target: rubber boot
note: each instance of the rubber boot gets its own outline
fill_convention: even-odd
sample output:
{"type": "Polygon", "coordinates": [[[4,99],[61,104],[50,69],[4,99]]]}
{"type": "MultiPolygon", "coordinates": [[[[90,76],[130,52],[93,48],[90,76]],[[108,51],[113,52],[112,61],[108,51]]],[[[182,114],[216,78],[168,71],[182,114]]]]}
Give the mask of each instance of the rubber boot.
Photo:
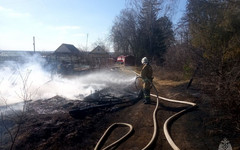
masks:
{"type": "Polygon", "coordinates": [[[148,89],[144,89],[144,98],[145,96],[144,104],[150,104],[151,103],[150,94],[150,90],[148,89]]]}
{"type": "Polygon", "coordinates": [[[150,104],[151,103],[151,99],[149,98],[145,98],[144,103],[145,104],[150,104]]]}
{"type": "Polygon", "coordinates": [[[140,90],[139,90],[137,99],[142,99],[144,97],[144,93],[142,89],[140,90]]]}

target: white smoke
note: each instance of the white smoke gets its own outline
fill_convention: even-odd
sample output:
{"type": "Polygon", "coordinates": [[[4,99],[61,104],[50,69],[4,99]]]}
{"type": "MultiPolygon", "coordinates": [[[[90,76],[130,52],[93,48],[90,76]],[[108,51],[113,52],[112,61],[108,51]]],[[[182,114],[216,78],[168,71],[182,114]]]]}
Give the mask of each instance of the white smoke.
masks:
{"type": "Polygon", "coordinates": [[[133,75],[126,75],[120,74],[116,72],[106,71],[100,71],[85,75],[80,76],[76,76],[69,78],[65,78],[58,74],[52,74],[48,66],[43,67],[46,63],[44,59],[37,55],[31,56],[24,56],[25,63],[20,64],[15,62],[10,62],[3,64],[0,68],[0,106],[3,105],[16,103],[25,100],[30,100],[45,99],[50,98],[56,95],[62,96],[71,99],[79,99],[79,94],[83,97],[88,95],[97,90],[99,90],[113,86],[121,88],[127,87],[134,82],[135,76],[133,75]]]}

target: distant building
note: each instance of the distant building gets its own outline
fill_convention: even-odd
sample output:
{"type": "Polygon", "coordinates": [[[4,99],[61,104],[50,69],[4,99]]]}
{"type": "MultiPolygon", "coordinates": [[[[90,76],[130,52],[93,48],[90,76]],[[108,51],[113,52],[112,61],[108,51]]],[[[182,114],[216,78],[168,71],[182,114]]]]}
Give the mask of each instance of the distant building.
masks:
{"type": "MultiPolygon", "coordinates": [[[[77,64],[85,62],[84,56],[83,56],[82,52],[79,51],[79,49],[77,49],[74,45],[70,44],[63,44],[61,45],[56,49],[52,55],[55,59],[56,60],[60,62],[65,62],[73,64],[77,64]]],[[[52,57],[51,59],[53,59],[52,57]]]]}
{"type": "Polygon", "coordinates": [[[92,67],[107,67],[109,65],[109,61],[112,61],[112,59],[110,59],[110,54],[103,49],[102,47],[98,46],[92,50],[88,55],[89,55],[89,57],[91,64],[92,67]]]}
{"type": "Polygon", "coordinates": [[[61,57],[64,56],[62,57],[70,56],[68,57],[76,56],[76,57],[80,56],[80,52],[74,45],[68,44],[63,44],[61,45],[54,51],[53,55],[55,55],[57,57],[61,57]]]}
{"type": "Polygon", "coordinates": [[[84,68],[83,67],[86,63],[86,61],[85,54],[75,47],[74,45],[70,44],[61,44],[48,59],[48,62],[52,64],[57,66],[57,70],[63,73],[67,73],[80,68],[84,68]]]}
{"type": "Polygon", "coordinates": [[[64,44],[60,45],[55,51],[54,54],[59,55],[80,55],[80,52],[74,45],[70,44],[64,44]]]}

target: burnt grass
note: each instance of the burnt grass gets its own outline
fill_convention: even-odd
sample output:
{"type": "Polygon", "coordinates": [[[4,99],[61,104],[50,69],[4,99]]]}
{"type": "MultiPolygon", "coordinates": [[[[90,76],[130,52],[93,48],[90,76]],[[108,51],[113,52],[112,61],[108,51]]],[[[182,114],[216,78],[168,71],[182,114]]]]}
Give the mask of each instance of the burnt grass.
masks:
{"type": "MultiPolygon", "coordinates": [[[[137,100],[135,96],[136,94],[132,95],[128,93],[125,94],[128,96],[123,96],[117,97],[109,95],[111,94],[98,95],[98,97],[91,97],[84,101],[73,100],[69,100],[62,97],[58,96],[45,100],[38,100],[27,104],[27,111],[24,115],[24,121],[22,125],[21,123],[20,131],[17,136],[16,142],[14,144],[14,149],[21,150],[34,150],[32,149],[41,150],[55,150],[62,149],[60,150],[90,149],[94,149],[94,147],[99,138],[104,131],[108,120],[104,120],[104,115],[117,111],[134,104],[137,100]],[[101,101],[95,101],[95,98],[101,98],[101,101]]],[[[12,143],[11,142],[9,134],[5,130],[5,132],[1,137],[1,142],[0,149],[10,149],[12,143]]],[[[10,125],[8,127],[14,136],[18,128],[16,124],[14,126],[14,117],[13,120],[6,119],[2,121],[10,125]]]]}
{"type": "MultiPolygon", "coordinates": [[[[115,112],[119,112],[125,108],[133,105],[137,102],[136,97],[114,97],[110,100],[99,102],[68,100],[60,96],[56,96],[47,100],[37,100],[28,104],[28,109],[24,117],[24,121],[21,127],[14,146],[14,149],[19,150],[77,150],[81,149],[86,150],[94,149],[97,142],[111,122],[108,118],[111,118],[115,112]],[[101,105],[108,104],[112,103],[112,105],[107,105],[107,107],[94,107],[101,105]],[[120,100],[124,103],[113,104],[116,100],[120,100]],[[79,108],[93,108],[91,109],[83,109],[79,112],[74,110],[79,110],[79,108]],[[68,113],[73,111],[77,114],[68,113]]],[[[187,82],[173,86],[169,85],[168,86],[156,85],[160,92],[160,93],[167,97],[178,99],[183,99],[197,103],[198,108],[183,116],[176,120],[171,127],[171,131],[174,133],[176,131],[176,135],[172,134],[176,143],[185,149],[211,149],[217,149],[221,140],[226,137],[230,142],[234,150],[240,149],[240,133],[236,132],[226,114],[214,108],[212,101],[214,96],[210,90],[202,90],[198,85],[193,82],[192,86],[186,90],[187,82]],[[185,138],[190,139],[187,143],[181,143],[180,140],[185,138]]],[[[1,141],[0,149],[9,149],[11,144],[10,138],[6,130],[5,133],[1,135],[1,141]]],[[[15,133],[17,129],[17,126],[12,124],[11,120],[5,120],[10,126],[11,132],[15,133]]],[[[170,108],[159,106],[166,111],[176,111],[170,108]]],[[[166,141],[164,137],[160,137],[160,141],[166,141]]],[[[168,146],[162,146],[163,149],[168,146]]]]}
{"type": "Polygon", "coordinates": [[[72,118],[67,114],[42,115],[40,116],[29,117],[26,121],[31,123],[27,124],[23,129],[16,144],[16,149],[54,149],[84,149],[89,146],[90,141],[86,139],[93,139],[95,142],[94,137],[90,137],[96,132],[95,124],[100,120],[103,113],[98,113],[93,116],[89,116],[84,119],[78,120],[72,118]]]}

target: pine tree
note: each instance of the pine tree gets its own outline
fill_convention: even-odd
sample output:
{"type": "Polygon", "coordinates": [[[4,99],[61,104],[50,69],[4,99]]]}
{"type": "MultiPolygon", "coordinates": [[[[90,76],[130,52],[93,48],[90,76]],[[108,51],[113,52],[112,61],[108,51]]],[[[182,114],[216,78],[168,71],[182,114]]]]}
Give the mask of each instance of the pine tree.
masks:
{"type": "Polygon", "coordinates": [[[142,51],[142,55],[147,55],[148,57],[152,57],[154,54],[154,41],[155,31],[154,33],[157,23],[157,18],[160,7],[159,9],[160,3],[157,1],[159,0],[144,0],[142,4],[142,8],[140,13],[139,18],[140,29],[139,29],[142,51]]]}

